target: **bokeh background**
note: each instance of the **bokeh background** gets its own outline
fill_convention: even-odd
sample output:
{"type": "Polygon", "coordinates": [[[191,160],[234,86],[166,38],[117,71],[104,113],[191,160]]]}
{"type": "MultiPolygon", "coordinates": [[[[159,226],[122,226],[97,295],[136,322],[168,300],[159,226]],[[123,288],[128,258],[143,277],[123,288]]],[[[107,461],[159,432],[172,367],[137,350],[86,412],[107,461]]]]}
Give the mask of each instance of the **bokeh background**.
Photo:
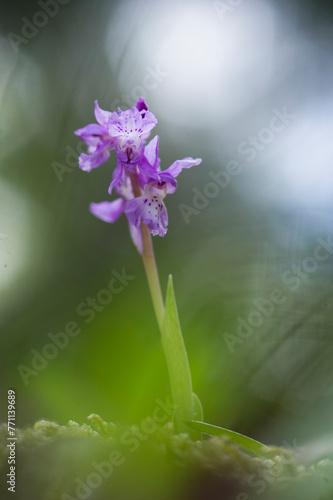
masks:
{"type": "Polygon", "coordinates": [[[84,149],[72,131],[94,121],[93,104],[96,98],[103,109],[128,108],[142,95],[160,122],[153,132],[159,134],[162,169],[184,156],[202,157],[202,164],[180,175],[177,193],[166,198],[170,226],[165,238],[153,237],[163,290],[169,273],[173,274],[181,322],[193,374],[193,387],[203,403],[206,421],[242,432],[268,443],[305,447],[308,460],[331,453],[333,396],[332,339],[332,272],[333,250],[330,245],[333,215],[332,133],[333,127],[333,6],[329,0],[173,1],[126,0],[122,1],[69,1],[45,15],[37,1],[1,3],[0,70],[0,234],[1,386],[0,420],[6,422],[6,394],[9,387],[17,391],[17,425],[25,426],[43,417],[64,424],[70,419],[83,423],[89,414],[98,413],[106,420],[124,424],[138,423],[155,408],[155,399],[169,395],[168,375],[140,257],[131,242],[125,217],[111,225],[95,219],[88,211],[89,202],[105,200],[116,157],[88,175],[77,168],[77,157],[84,149]],[[76,313],[78,306],[107,286],[113,270],[136,277],[88,323],[76,313]],[[73,320],[82,331],[43,368],[23,380],[17,366],[31,367],[32,357],[51,343],[48,334],[59,334],[73,320]],[[252,314],[277,289],[282,299],[266,317],[252,314]],[[239,319],[250,320],[259,322],[243,340],[236,336],[239,319]],[[325,260],[314,257],[319,238],[326,243],[325,260]],[[225,180],[223,187],[210,186],[214,174],[225,180]],[[42,25],[36,31],[26,26],[27,20],[42,25]],[[234,166],[234,175],[220,174],[234,166]],[[279,112],[285,118],[272,122],[279,112]]]}

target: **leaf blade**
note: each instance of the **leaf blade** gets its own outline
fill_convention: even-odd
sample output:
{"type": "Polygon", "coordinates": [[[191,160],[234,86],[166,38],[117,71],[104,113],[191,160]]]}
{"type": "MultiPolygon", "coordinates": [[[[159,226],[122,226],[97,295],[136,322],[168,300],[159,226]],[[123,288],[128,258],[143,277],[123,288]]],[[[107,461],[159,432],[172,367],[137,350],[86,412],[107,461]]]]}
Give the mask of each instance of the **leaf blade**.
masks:
{"type": "MultiPolygon", "coordinates": [[[[175,407],[175,419],[176,432],[185,432],[189,433],[189,428],[183,421],[193,419],[193,407],[192,384],[191,376],[187,354],[181,330],[175,298],[173,286],[172,275],[169,276],[162,329],[162,343],[165,354],[168,367],[170,381],[173,400],[175,407]]],[[[190,433],[193,438],[198,438],[198,433],[193,428],[190,433]]]]}
{"type": "Polygon", "coordinates": [[[247,451],[255,456],[261,457],[263,456],[267,457],[271,452],[270,448],[263,444],[249,437],[239,433],[220,427],[202,422],[192,420],[185,422],[189,427],[203,433],[215,436],[224,436],[230,439],[230,441],[237,444],[247,451]]]}

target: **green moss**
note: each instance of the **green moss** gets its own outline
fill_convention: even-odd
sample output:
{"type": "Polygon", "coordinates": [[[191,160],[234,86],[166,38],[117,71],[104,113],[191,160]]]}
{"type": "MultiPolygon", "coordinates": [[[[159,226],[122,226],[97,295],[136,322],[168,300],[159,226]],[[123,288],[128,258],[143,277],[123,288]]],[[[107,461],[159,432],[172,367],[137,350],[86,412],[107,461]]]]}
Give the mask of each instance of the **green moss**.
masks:
{"type": "MultiPolygon", "coordinates": [[[[298,464],[291,451],[282,448],[270,447],[270,459],[255,458],[223,437],[208,437],[200,441],[192,441],[187,434],[174,435],[171,422],[162,427],[157,426],[148,433],[143,433],[139,426],[121,427],[105,421],[98,415],[92,414],[83,425],[70,420],[66,426],[44,420],[37,421],[33,426],[17,430],[17,472],[18,482],[25,483],[25,488],[17,492],[17,499],[34,498],[38,500],[67,499],[66,494],[73,496],[81,481],[84,485],[96,468],[94,464],[110,461],[110,454],[117,449],[124,465],[112,467],[112,478],[104,478],[102,483],[94,492],[94,499],[108,499],[111,490],[114,494],[113,498],[149,498],[165,498],[159,489],[165,482],[165,491],[170,490],[174,498],[201,498],[198,493],[203,489],[202,499],[212,485],[225,494],[224,498],[253,500],[260,491],[259,483],[265,492],[265,498],[279,498],[279,490],[284,491],[282,499],[296,498],[288,495],[289,490],[295,495],[302,491],[303,498],[316,499],[306,496],[313,484],[325,499],[325,486],[329,485],[329,478],[333,477],[332,461],[323,461],[307,468],[298,464]],[[133,477],[137,483],[133,487],[133,477]],[[25,498],[28,489],[30,496],[25,498]]],[[[1,460],[2,469],[6,469],[8,452],[6,447],[7,425],[0,426],[1,460]]]]}

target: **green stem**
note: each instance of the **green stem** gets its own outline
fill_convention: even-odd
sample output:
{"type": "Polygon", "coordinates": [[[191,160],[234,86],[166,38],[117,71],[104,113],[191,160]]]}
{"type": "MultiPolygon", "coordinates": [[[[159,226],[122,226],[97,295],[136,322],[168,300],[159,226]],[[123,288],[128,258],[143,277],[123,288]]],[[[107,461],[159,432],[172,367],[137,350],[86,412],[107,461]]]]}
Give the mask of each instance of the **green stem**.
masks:
{"type": "Polygon", "coordinates": [[[153,248],[151,237],[148,227],[145,224],[141,223],[141,230],[143,245],[143,250],[142,257],[145,270],[150,291],[154,308],[155,313],[159,327],[160,331],[162,332],[163,319],[164,315],[164,306],[162,294],[159,279],[153,248]]]}

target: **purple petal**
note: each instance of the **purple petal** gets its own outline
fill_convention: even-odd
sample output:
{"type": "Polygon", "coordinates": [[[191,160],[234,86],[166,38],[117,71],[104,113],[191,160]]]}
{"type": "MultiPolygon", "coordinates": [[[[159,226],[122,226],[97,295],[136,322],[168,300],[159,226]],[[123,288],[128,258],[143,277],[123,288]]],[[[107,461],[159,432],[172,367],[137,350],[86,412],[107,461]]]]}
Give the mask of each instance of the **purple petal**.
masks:
{"type": "Polygon", "coordinates": [[[164,171],[166,173],[170,173],[174,178],[178,176],[183,169],[191,168],[192,167],[200,164],[203,161],[200,158],[194,159],[190,157],[183,158],[185,159],[175,161],[169,168],[164,171]]]}
{"type": "Polygon", "coordinates": [[[95,100],[95,115],[97,122],[105,128],[107,128],[110,118],[111,117],[113,113],[106,111],[103,110],[99,107],[98,102],[99,101],[95,100]]]}
{"type": "Polygon", "coordinates": [[[98,167],[109,159],[110,154],[108,150],[104,149],[99,150],[97,147],[96,151],[89,155],[82,153],[79,158],[79,168],[83,170],[84,171],[89,172],[94,169],[98,167]]]}
{"type": "Polygon", "coordinates": [[[137,227],[141,226],[140,225],[141,219],[141,208],[142,198],[144,197],[138,197],[133,199],[126,202],[125,210],[125,215],[127,216],[129,223],[137,227]]]}
{"type": "Polygon", "coordinates": [[[142,125],[141,126],[142,131],[140,135],[142,139],[146,139],[149,135],[152,128],[154,128],[158,121],[153,113],[149,111],[147,111],[144,116],[142,125]]]}
{"type": "Polygon", "coordinates": [[[141,172],[149,179],[158,181],[159,179],[159,173],[147,160],[144,155],[138,163],[138,167],[141,172]]]}
{"type": "Polygon", "coordinates": [[[130,233],[132,240],[138,251],[142,256],[143,253],[143,243],[142,239],[141,228],[139,227],[137,227],[129,223],[129,227],[130,233]]]}
{"type": "Polygon", "coordinates": [[[121,162],[118,162],[115,171],[114,170],[112,181],[108,189],[108,193],[111,195],[114,187],[120,184],[122,178],[123,170],[123,166],[121,162]]]}
{"type": "Polygon", "coordinates": [[[124,201],[121,197],[111,202],[107,202],[93,203],[90,204],[90,212],[98,218],[106,222],[111,223],[115,222],[120,216],[124,210],[124,201]]]}
{"type": "Polygon", "coordinates": [[[90,145],[92,142],[97,143],[95,142],[99,140],[104,136],[109,137],[108,131],[103,127],[100,125],[94,124],[90,124],[85,127],[82,128],[75,131],[74,134],[78,136],[85,142],[90,145]]]}
{"type": "MultiPolygon", "coordinates": [[[[124,168],[123,170],[120,181],[115,185],[115,189],[118,195],[122,197],[126,200],[130,200],[130,199],[134,198],[132,183],[130,177],[125,173],[124,168]]],[[[116,173],[114,173],[115,177],[116,173]]]]}
{"type": "Polygon", "coordinates": [[[147,145],[144,149],[144,155],[152,167],[156,170],[158,169],[160,161],[158,157],[159,137],[157,134],[147,145]]]}
{"type": "Polygon", "coordinates": [[[140,187],[144,190],[144,189],[148,183],[148,180],[146,176],[139,170],[138,169],[137,174],[136,173],[139,183],[140,187]]]}

